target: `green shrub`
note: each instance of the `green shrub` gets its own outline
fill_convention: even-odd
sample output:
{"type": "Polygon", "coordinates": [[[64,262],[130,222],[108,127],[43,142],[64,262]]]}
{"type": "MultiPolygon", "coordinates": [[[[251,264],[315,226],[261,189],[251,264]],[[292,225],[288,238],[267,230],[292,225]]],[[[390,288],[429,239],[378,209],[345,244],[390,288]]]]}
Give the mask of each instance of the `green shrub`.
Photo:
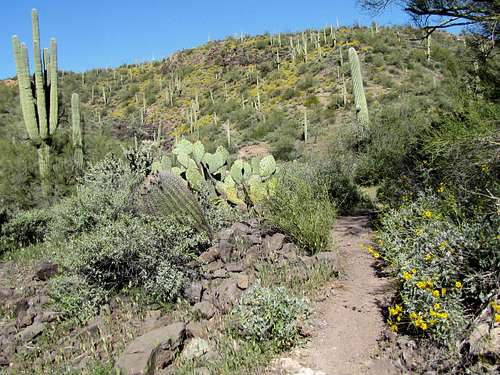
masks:
{"type": "Polygon", "coordinates": [[[60,261],[63,266],[82,277],[88,284],[107,290],[119,290],[124,287],[143,287],[153,298],[163,302],[167,302],[175,299],[184,279],[182,269],[185,263],[193,259],[200,252],[200,247],[209,243],[206,234],[197,233],[194,229],[178,223],[173,219],[151,219],[127,216],[123,216],[120,220],[106,223],[92,230],[77,237],[67,244],[64,254],[60,254],[60,261]]]}
{"type": "Polygon", "coordinates": [[[495,273],[500,265],[500,257],[497,246],[496,232],[500,222],[498,218],[477,217],[476,220],[461,220],[453,215],[454,208],[444,199],[433,194],[422,195],[413,202],[405,204],[398,209],[392,209],[383,216],[378,237],[382,255],[401,281],[397,301],[399,305],[389,308],[389,323],[395,330],[399,326],[410,327],[413,331],[426,333],[438,342],[451,343],[463,337],[465,325],[482,309],[483,298],[497,287],[498,277],[495,273]]]}
{"type": "Polygon", "coordinates": [[[52,279],[49,284],[49,295],[61,315],[62,318],[75,318],[84,323],[99,311],[100,306],[107,301],[108,293],[101,288],[94,286],[89,286],[84,280],[77,276],[73,275],[63,275],[52,279]]]}
{"type": "Polygon", "coordinates": [[[357,186],[354,182],[353,178],[346,170],[338,160],[331,159],[317,162],[315,167],[316,171],[316,179],[324,181],[330,201],[342,212],[347,212],[357,207],[361,203],[363,203],[364,199],[357,186]]]}
{"type": "Polygon", "coordinates": [[[243,295],[238,306],[234,308],[231,314],[232,322],[238,333],[246,339],[258,342],[272,342],[280,349],[286,349],[292,347],[299,340],[299,335],[300,327],[310,315],[310,309],[306,300],[301,298],[297,298],[290,295],[287,289],[281,287],[269,288],[262,288],[258,282],[254,286],[243,295]]]}
{"type": "Polygon", "coordinates": [[[43,241],[47,233],[52,217],[50,211],[46,209],[35,209],[33,210],[23,212],[17,215],[2,226],[2,235],[5,241],[11,243],[11,246],[22,247],[37,243],[43,241]]]}
{"type": "Polygon", "coordinates": [[[335,219],[335,208],[328,195],[328,187],[323,180],[317,180],[314,171],[306,164],[291,163],[283,167],[278,177],[274,195],[264,204],[265,219],[273,227],[287,234],[300,246],[312,254],[325,250],[330,243],[331,235],[331,228],[335,219]]]}
{"type": "Polygon", "coordinates": [[[52,208],[53,218],[49,230],[49,238],[53,240],[65,240],[81,233],[87,232],[104,223],[112,222],[131,210],[132,205],[130,201],[133,189],[142,177],[131,169],[129,165],[113,156],[108,156],[106,159],[91,167],[85,175],[75,195],[66,198],[52,208]]]}

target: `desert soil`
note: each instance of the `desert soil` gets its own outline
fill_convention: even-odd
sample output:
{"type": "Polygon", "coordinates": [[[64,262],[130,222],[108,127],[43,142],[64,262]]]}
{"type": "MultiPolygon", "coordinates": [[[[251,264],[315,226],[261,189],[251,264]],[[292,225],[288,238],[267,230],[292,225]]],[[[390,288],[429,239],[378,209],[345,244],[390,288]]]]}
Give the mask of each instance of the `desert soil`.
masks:
{"type": "Polygon", "coordinates": [[[382,309],[390,302],[392,294],[391,280],[380,275],[376,270],[374,260],[366,249],[373,237],[368,214],[359,215],[339,217],[333,229],[333,233],[340,262],[341,276],[330,285],[317,299],[313,321],[313,327],[310,339],[304,347],[298,348],[275,361],[270,370],[270,374],[325,375],[386,374],[396,374],[400,373],[379,348],[379,340],[388,334],[382,309]]]}

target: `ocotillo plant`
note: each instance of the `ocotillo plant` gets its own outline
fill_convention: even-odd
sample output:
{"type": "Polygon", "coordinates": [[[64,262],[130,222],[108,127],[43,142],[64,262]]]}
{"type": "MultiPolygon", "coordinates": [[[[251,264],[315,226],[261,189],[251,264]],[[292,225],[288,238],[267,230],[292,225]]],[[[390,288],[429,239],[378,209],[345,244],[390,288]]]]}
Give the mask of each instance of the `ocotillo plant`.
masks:
{"type": "Polygon", "coordinates": [[[48,194],[50,190],[49,176],[51,171],[50,154],[50,148],[52,137],[56,130],[58,125],[57,57],[57,48],[55,39],[51,39],[50,54],[45,49],[43,63],[41,57],[38,12],[33,8],[32,13],[32,26],[34,58],[34,83],[30,75],[27,48],[25,44],[20,42],[15,34],[12,39],[22,113],[28,136],[38,152],[39,169],[44,193],[48,194]],[[32,86],[36,87],[34,92],[32,86]]]}
{"type": "Polygon", "coordinates": [[[369,117],[368,110],[364,88],[363,83],[361,70],[359,58],[357,53],[355,49],[351,47],[349,50],[349,58],[351,69],[351,74],[352,78],[353,86],[354,97],[358,121],[362,128],[362,129],[366,129],[369,124],[369,117]]]}
{"type": "Polygon", "coordinates": [[[83,146],[83,140],[81,124],[80,109],[80,101],[78,93],[73,93],[71,99],[72,123],[72,136],[74,152],[74,164],[76,168],[80,171],[82,171],[84,167],[83,146]]]}

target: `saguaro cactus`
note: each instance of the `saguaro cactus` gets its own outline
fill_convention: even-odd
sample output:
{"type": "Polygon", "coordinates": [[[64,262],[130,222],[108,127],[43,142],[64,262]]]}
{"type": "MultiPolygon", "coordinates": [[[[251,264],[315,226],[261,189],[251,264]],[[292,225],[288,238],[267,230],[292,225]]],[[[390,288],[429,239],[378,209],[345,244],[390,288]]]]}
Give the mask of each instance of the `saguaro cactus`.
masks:
{"type": "Polygon", "coordinates": [[[74,152],[74,163],[77,169],[81,171],[84,167],[83,146],[83,140],[81,124],[80,107],[80,101],[78,93],[73,93],[71,99],[72,123],[72,136],[74,152]]]}
{"type": "Polygon", "coordinates": [[[51,168],[50,157],[50,148],[52,137],[58,127],[58,101],[57,78],[57,49],[55,39],[51,39],[50,50],[44,49],[43,54],[43,63],[40,45],[39,20],[37,10],[32,9],[32,27],[34,58],[34,80],[30,75],[27,48],[25,44],[20,42],[15,34],[12,38],[12,42],[15,60],[22,114],[28,135],[33,145],[37,148],[40,174],[44,192],[48,193],[50,189],[49,177],[51,168]]]}
{"type": "Polygon", "coordinates": [[[351,47],[349,50],[349,59],[350,63],[353,86],[354,97],[358,121],[362,128],[366,129],[369,124],[369,117],[368,110],[362,77],[360,63],[358,55],[355,49],[351,47]]]}

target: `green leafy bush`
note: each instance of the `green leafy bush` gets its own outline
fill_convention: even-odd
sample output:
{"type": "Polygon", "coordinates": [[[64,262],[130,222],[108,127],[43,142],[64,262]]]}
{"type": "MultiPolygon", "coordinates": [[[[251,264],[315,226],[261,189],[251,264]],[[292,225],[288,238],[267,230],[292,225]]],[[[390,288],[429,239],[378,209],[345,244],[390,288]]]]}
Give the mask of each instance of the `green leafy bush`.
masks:
{"type": "Polygon", "coordinates": [[[231,314],[232,322],[238,333],[246,339],[258,342],[272,342],[280,349],[286,349],[291,347],[297,342],[299,335],[300,327],[310,315],[310,309],[308,303],[305,299],[292,297],[286,289],[281,287],[269,288],[261,287],[259,283],[255,283],[253,287],[243,295],[238,306],[234,308],[231,314]]]}
{"type": "Polygon", "coordinates": [[[107,223],[79,236],[70,242],[60,260],[64,266],[80,276],[88,283],[107,290],[118,290],[124,287],[143,287],[156,298],[162,301],[171,301],[176,297],[184,279],[182,267],[186,262],[192,260],[195,255],[199,253],[199,247],[208,243],[207,235],[198,233],[189,227],[180,224],[170,218],[149,220],[144,218],[124,216],[119,220],[107,223]]]}
{"type": "Polygon", "coordinates": [[[415,202],[406,203],[398,209],[392,209],[384,215],[381,222],[382,228],[378,235],[378,240],[382,255],[401,281],[397,300],[398,305],[389,308],[389,323],[395,331],[398,326],[409,327],[418,332],[425,332],[439,342],[452,343],[464,333],[463,328],[478,312],[483,303],[482,296],[495,289],[499,278],[494,275],[500,264],[496,231],[500,222],[497,216],[493,221],[483,216],[478,216],[475,221],[469,220],[461,220],[453,215],[453,209],[446,200],[433,194],[421,195],[415,202]]]}
{"type": "Polygon", "coordinates": [[[274,195],[264,204],[265,218],[270,225],[288,235],[300,246],[312,254],[325,250],[330,243],[332,226],[336,216],[334,204],[329,200],[328,187],[324,180],[318,180],[314,171],[306,164],[291,163],[283,167],[278,177],[274,195]]]}
{"type": "Polygon", "coordinates": [[[101,305],[107,300],[108,294],[104,289],[94,286],[90,286],[81,278],[75,275],[63,275],[52,279],[49,285],[49,295],[61,314],[62,318],[76,318],[82,322],[86,321],[98,312],[101,305]]]}
{"type": "Polygon", "coordinates": [[[133,189],[143,177],[131,170],[129,165],[113,156],[108,156],[107,158],[91,167],[85,175],[75,195],[66,198],[52,208],[53,218],[49,230],[49,238],[53,240],[65,240],[84,232],[88,232],[98,226],[118,219],[124,214],[130,211],[132,206],[131,198],[133,189]]]}
{"type": "Polygon", "coordinates": [[[36,209],[28,211],[22,212],[11,219],[1,227],[1,234],[5,243],[9,243],[11,247],[23,247],[43,241],[47,233],[52,217],[51,212],[46,209],[36,209]]]}

